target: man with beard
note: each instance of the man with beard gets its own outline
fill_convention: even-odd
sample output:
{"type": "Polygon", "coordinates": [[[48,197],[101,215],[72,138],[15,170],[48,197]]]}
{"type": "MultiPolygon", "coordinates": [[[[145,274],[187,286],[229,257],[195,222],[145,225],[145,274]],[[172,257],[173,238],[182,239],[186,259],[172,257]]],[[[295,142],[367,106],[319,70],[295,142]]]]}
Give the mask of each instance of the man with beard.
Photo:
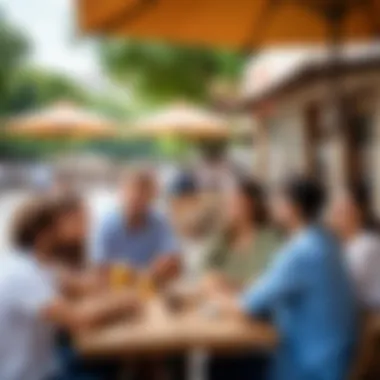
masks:
{"type": "Polygon", "coordinates": [[[154,203],[157,197],[157,179],[153,171],[148,168],[133,168],[126,174],[121,187],[121,209],[110,211],[101,222],[93,236],[91,257],[99,268],[103,270],[113,264],[126,264],[132,269],[137,272],[147,273],[155,284],[164,284],[178,276],[181,270],[181,263],[177,239],[170,225],[165,216],[154,208],[154,203]]]}
{"type": "MultiPolygon", "coordinates": [[[[63,264],[67,258],[58,247],[64,242],[69,243],[69,231],[63,228],[60,219],[63,215],[64,203],[54,198],[33,198],[21,206],[16,215],[13,227],[13,236],[14,252],[1,256],[0,289],[0,333],[2,337],[0,344],[0,379],[5,380],[25,379],[32,380],[64,379],[65,375],[57,364],[55,345],[56,331],[74,331],[96,326],[107,318],[119,316],[131,311],[137,304],[134,296],[126,293],[115,295],[108,294],[98,295],[101,301],[90,308],[83,306],[61,293],[61,286],[65,281],[60,275],[63,264]]],[[[77,216],[75,230],[79,234],[75,237],[82,237],[85,227],[84,219],[77,216]]],[[[96,377],[96,379],[103,379],[107,377],[96,377]]]]}

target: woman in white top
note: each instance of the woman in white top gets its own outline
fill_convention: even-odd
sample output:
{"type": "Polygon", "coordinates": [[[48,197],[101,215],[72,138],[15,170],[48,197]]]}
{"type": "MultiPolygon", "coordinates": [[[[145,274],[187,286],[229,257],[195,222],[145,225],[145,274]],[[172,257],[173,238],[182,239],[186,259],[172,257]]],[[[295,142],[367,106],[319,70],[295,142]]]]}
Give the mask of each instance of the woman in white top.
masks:
{"type": "Polygon", "coordinates": [[[380,307],[380,238],[376,226],[372,211],[370,198],[368,190],[363,184],[355,184],[346,187],[335,194],[332,199],[329,210],[329,217],[332,227],[338,234],[342,240],[345,250],[347,263],[353,277],[359,299],[364,307],[372,309],[380,307]]]}

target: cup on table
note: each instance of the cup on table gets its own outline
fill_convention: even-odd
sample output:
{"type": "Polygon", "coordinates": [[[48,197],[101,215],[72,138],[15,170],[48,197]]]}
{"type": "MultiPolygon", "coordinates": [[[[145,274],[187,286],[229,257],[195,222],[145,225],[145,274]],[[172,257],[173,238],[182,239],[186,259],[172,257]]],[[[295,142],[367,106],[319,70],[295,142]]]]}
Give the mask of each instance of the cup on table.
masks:
{"type": "Polygon", "coordinates": [[[133,285],[134,274],[132,268],[128,264],[122,263],[115,263],[110,266],[109,273],[109,277],[110,285],[112,289],[118,289],[133,285]]]}

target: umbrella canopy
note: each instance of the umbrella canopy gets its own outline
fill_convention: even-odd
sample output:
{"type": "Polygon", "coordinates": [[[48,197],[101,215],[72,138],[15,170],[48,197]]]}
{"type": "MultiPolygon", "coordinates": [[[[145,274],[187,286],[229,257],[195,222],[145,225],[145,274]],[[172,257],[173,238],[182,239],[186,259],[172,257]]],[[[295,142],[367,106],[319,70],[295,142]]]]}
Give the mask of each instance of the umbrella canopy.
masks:
{"type": "Polygon", "coordinates": [[[202,140],[216,140],[229,138],[230,130],[226,119],[204,109],[193,106],[181,104],[182,105],[175,105],[155,114],[139,120],[131,132],[134,135],[145,137],[165,137],[167,136],[180,138],[202,140]]]}
{"type": "Polygon", "coordinates": [[[9,135],[16,136],[40,138],[95,138],[95,139],[115,136],[116,132],[115,125],[110,121],[100,116],[83,110],[70,104],[59,104],[50,108],[13,118],[8,122],[6,131],[9,135]]]}
{"type": "Polygon", "coordinates": [[[338,33],[340,40],[359,41],[379,37],[380,33],[380,0],[214,0],[77,0],[80,29],[85,33],[93,33],[144,38],[152,38],[187,44],[238,49],[281,44],[312,44],[329,42],[338,33]]]}

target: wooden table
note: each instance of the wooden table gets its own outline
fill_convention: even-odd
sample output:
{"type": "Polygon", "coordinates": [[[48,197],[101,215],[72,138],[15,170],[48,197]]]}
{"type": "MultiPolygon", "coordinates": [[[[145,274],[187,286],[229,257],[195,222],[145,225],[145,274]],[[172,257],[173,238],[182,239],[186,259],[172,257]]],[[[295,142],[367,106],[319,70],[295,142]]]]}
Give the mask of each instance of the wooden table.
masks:
{"type": "Polygon", "coordinates": [[[75,337],[76,348],[85,356],[106,356],[119,357],[129,355],[133,356],[184,351],[195,349],[205,349],[211,351],[236,350],[251,348],[270,350],[274,348],[277,342],[277,335],[272,326],[262,322],[220,316],[216,317],[207,316],[199,310],[194,309],[175,314],[168,312],[159,300],[151,300],[147,306],[147,311],[136,321],[121,321],[116,324],[93,331],[83,332],[75,337]]]}

